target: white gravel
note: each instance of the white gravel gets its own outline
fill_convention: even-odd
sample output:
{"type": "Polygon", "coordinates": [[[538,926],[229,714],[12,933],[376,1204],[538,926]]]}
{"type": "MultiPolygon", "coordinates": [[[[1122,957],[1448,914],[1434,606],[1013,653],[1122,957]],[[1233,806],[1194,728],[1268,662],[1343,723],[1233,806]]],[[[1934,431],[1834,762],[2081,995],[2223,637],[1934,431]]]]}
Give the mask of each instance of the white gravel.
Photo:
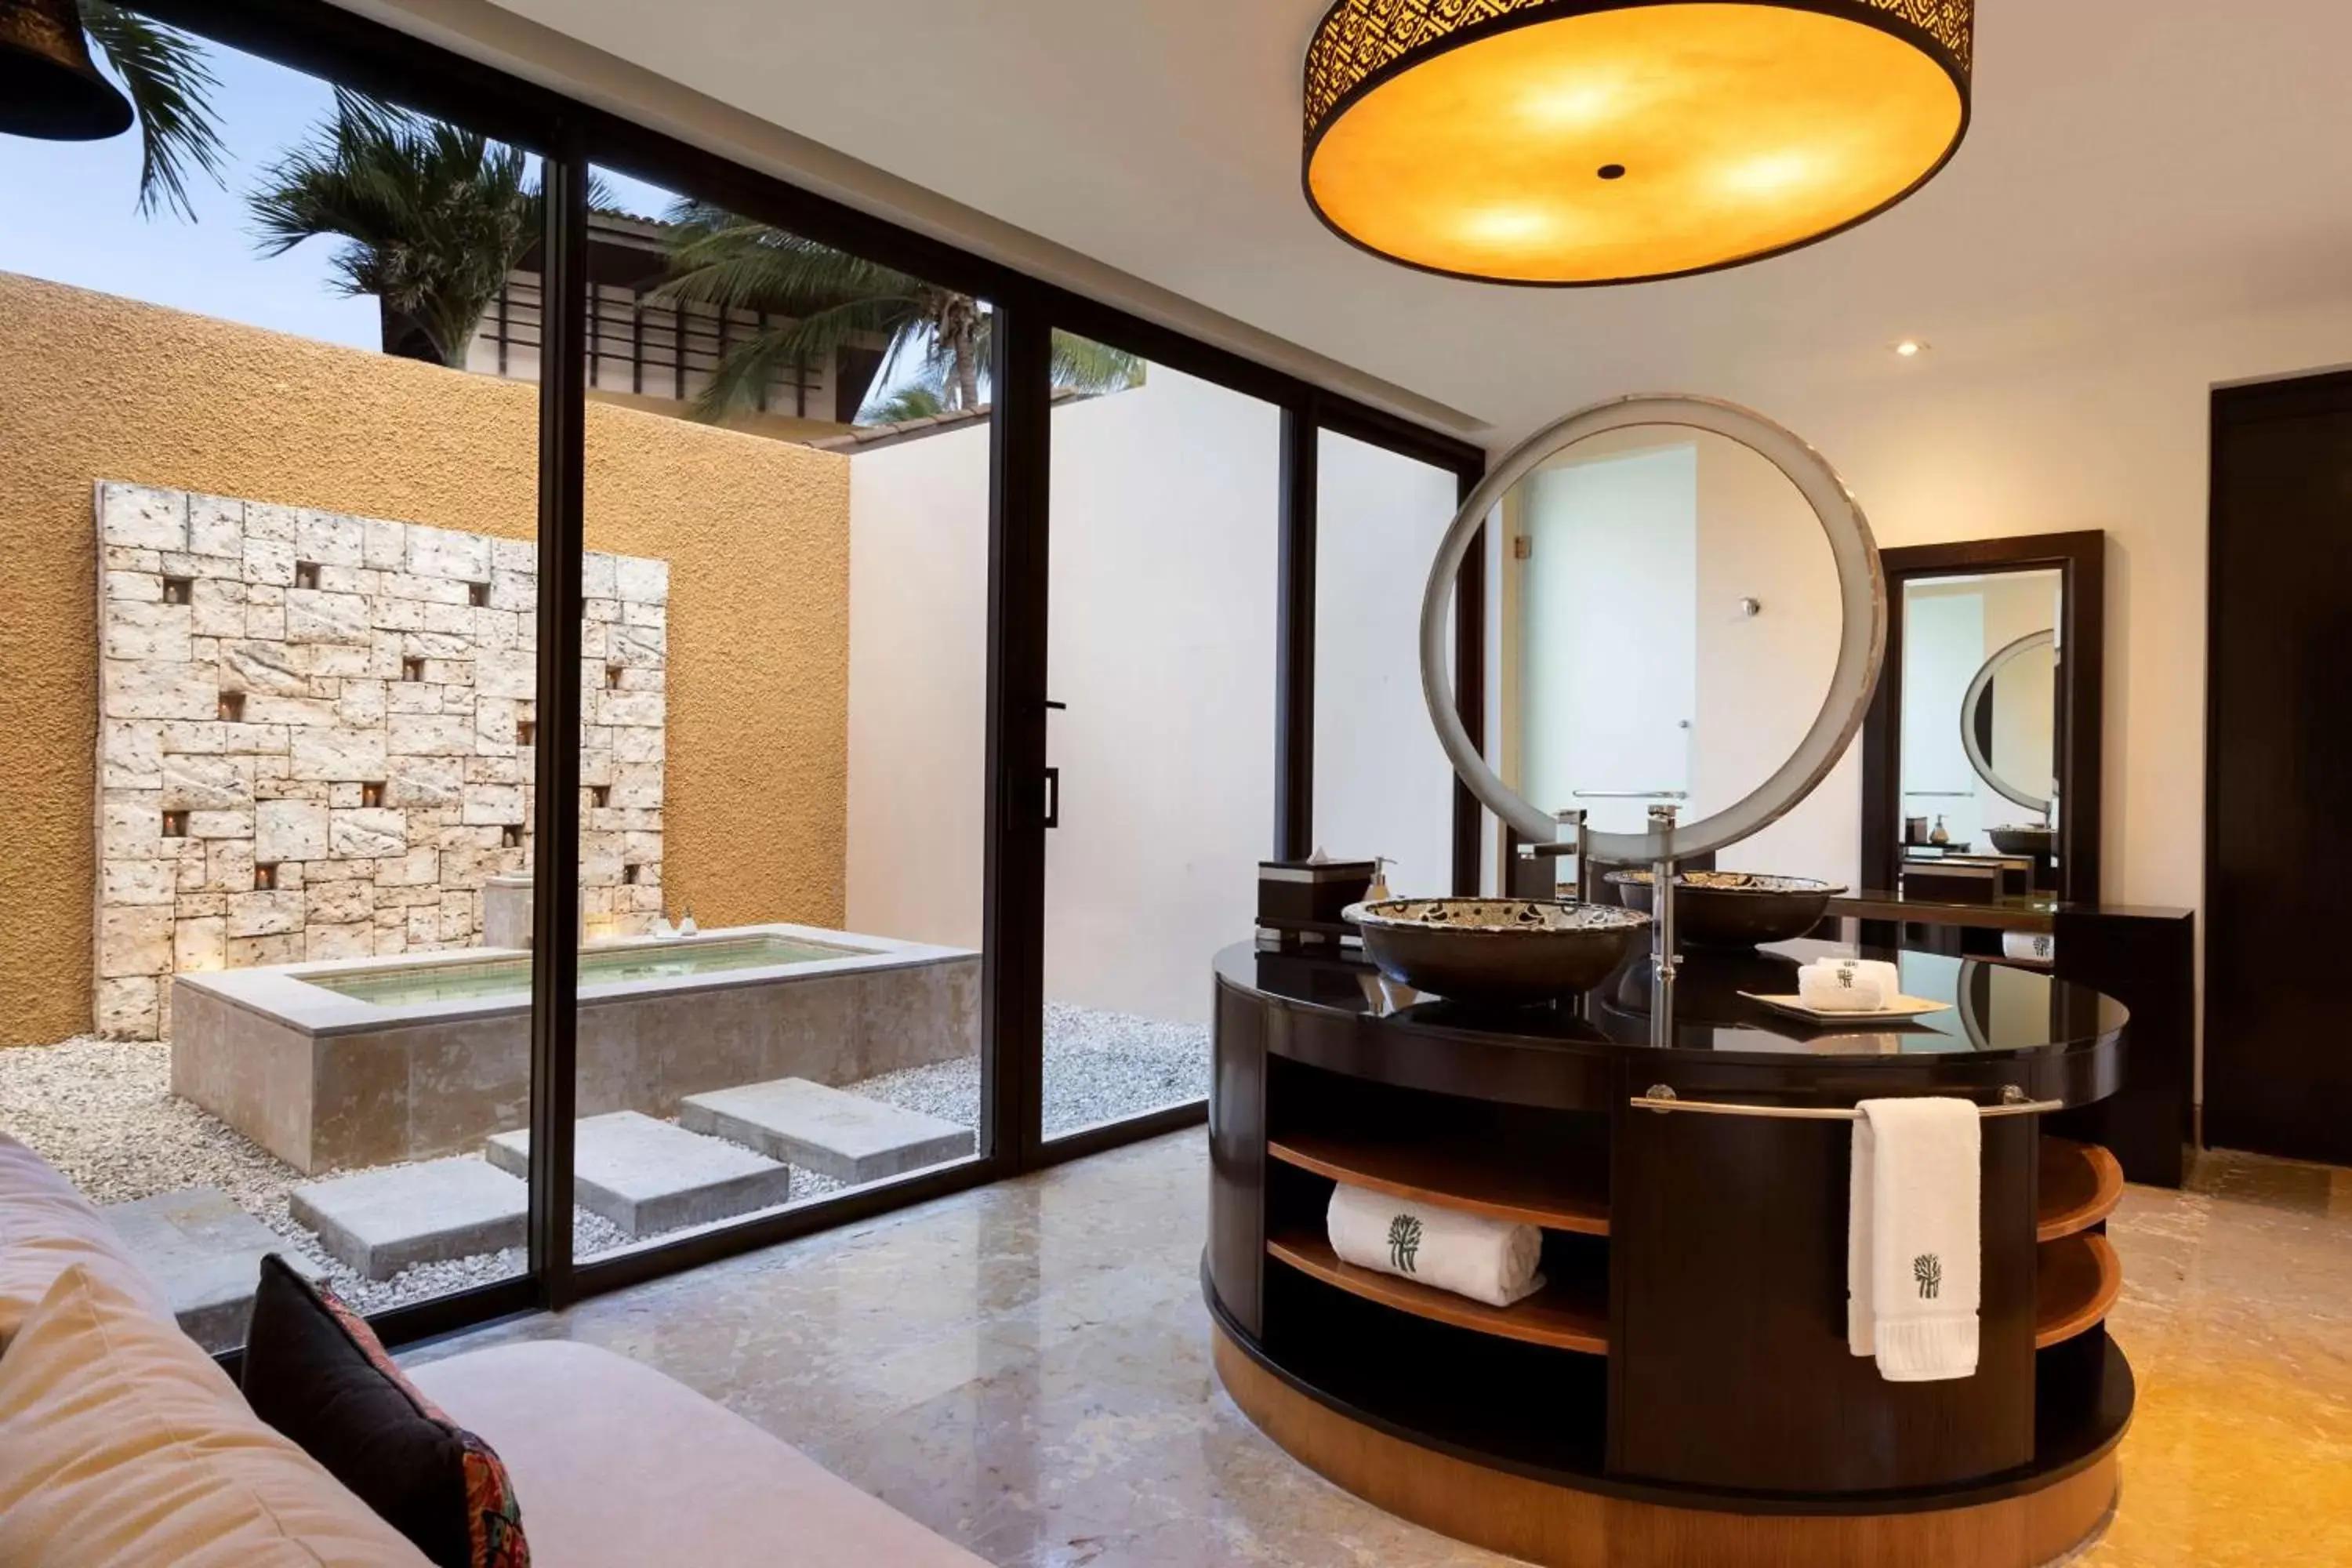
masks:
{"type": "MultiPolygon", "coordinates": [[[[336,1291],[362,1311],[373,1312],[520,1275],[527,1265],[520,1247],[415,1267],[385,1282],[368,1281],[325,1255],[310,1233],[288,1217],[286,1194],[310,1179],[169,1089],[169,1044],[75,1037],[52,1046],[0,1049],[0,1126],[60,1170],[92,1202],[107,1205],[196,1186],[218,1189],[287,1240],[289,1249],[321,1266],[336,1291]]],[[[1207,1028],[1050,1003],[1045,1022],[1045,1132],[1049,1137],[1206,1095],[1210,1056],[1207,1028]]],[[[979,1059],[968,1058],[845,1085],[848,1090],[969,1126],[979,1124],[979,1059]]],[[[583,1210],[574,1210],[575,1256],[601,1255],[634,1244],[617,1226],[583,1210]]],[[[845,1184],[795,1169],[791,1197],[796,1202],[838,1191],[845,1184]]]]}
{"type": "MultiPolygon", "coordinates": [[[[1209,1081],[1209,1032],[1204,1026],[1161,1022],[1129,1015],[1048,1003],[1046,1010],[1043,1090],[1045,1135],[1052,1139],[1097,1123],[1205,1097],[1209,1081]]],[[[981,1066],[975,1057],[925,1067],[909,1068],[845,1086],[848,1090],[969,1126],[979,1125],[981,1066]]]]}

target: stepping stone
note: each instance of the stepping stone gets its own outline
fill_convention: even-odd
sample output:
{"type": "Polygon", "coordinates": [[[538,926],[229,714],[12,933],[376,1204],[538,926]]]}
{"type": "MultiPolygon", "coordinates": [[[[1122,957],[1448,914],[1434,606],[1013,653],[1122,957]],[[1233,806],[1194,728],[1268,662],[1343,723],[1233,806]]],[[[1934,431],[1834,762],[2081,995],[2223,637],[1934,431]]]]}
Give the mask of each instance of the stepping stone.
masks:
{"type": "Polygon", "coordinates": [[[469,1257],[526,1244],[527,1184],[478,1159],[463,1156],[368,1171],[294,1188],[288,1196],[292,1219],[316,1232],[328,1253],[372,1280],[385,1280],[413,1265],[469,1257]]]}
{"type": "Polygon", "coordinates": [[[688,1097],[681,1100],[679,1124],[687,1129],[729,1139],[782,1161],[837,1180],[856,1184],[899,1174],[970,1154],[975,1146],[974,1131],[946,1121],[794,1077],[688,1097]]]}
{"type": "Polygon", "coordinates": [[[275,1251],[302,1273],[316,1279],[321,1270],[294,1251],[293,1247],[215,1189],[195,1187],[103,1207],[102,1211],[128,1251],[163,1291],[183,1330],[209,1352],[232,1349],[244,1343],[262,1257],[275,1251]]]}
{"type": "MultiPolygon", "coordinates": [[[[620,1111],[580,1120],[575,1126],[573,1202],[609,1220],[634,1237],[730,1217],[785,1203],[789,1197],[790,1168],[751,1152],[633,1111],[620,1111]]],[[[524,1175],[528,1170],[530,1133],[520,1131],[493,1136],[485,1149],[489,1163],[501,1170],[524,1175]]]]}

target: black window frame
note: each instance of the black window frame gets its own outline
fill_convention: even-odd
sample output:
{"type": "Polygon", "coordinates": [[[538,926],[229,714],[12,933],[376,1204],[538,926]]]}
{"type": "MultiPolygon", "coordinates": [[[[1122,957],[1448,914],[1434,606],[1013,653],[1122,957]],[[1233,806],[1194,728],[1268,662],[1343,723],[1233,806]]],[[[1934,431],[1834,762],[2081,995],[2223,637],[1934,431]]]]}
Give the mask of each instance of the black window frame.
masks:
{"type": "MultiPolygon", "coordinates": [[[[1486,470],[1483,448],[710,153],[388,26],[313,0],[135,0],[139,10],[226,47],[471,128],[542,157],[548,195],[540,464],[540,725],[547,736],[577,735],[585,384],[587,171],[598,166],[721,203],[746,215],[987,300],[999,316],[992,334],[982,1026],[983,1147],[973,1157],[783,1211],[582,1263],[573,1257],[570,1218],[576,1047],[577,793],[576,746],[537,747],[540,854],[535,855],[530,1205],[526,1275],[378,1314],[372,1321],[387,1345],[405,1344],[591,1296],[1204,1121],[1201,1100],[1046,1142],[1041,1135],[1045,883],[1044,802],[1051,332],[1066,330],[1273,405],[1281,412],[1282,476],[1272,506],[1279,533],[1276,781],[1268,841],[1276,856],[1306,855],[1312,842],[1317,441],[1325,429],[1452,471],[1465,500],[1486,470]]],[[[1475,741],[1484,731],[1484,554],[1474,548],[1457,587],[1457,701],[1475,741]]],[[[1456,889],[1476,891],[1480,877],[1481,808],[1457,786],[1453,824],[1456,889]]]]}

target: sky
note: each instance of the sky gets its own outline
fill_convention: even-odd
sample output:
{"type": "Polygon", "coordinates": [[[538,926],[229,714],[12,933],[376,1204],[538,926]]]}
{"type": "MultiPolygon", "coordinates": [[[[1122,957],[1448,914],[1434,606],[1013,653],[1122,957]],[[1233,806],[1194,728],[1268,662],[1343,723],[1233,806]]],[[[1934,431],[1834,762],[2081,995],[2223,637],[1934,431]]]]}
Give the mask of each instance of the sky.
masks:
{"type": "MultiPolygon", "coordinates": [[[[245,198],[276,163],[331,115],[331,92],[324,81],[208,43],[206,58],[220,85],[212,100],[225,142],[224,186],[195,177],[188,187],[195,222],[166,210],[142,217],[136,205],[140,154],[136,132],[97,142],[58,142],[0,135],[0,268],[370,351],[380,347],[376,302],[338,293],[329,264],[338,241],[313,238],[279,258],[264,259],[257,248],[245,198]]],[[[667,209],[669,194],[634,180],[604,175],[611,204],[654,216],[667,209]]]]}

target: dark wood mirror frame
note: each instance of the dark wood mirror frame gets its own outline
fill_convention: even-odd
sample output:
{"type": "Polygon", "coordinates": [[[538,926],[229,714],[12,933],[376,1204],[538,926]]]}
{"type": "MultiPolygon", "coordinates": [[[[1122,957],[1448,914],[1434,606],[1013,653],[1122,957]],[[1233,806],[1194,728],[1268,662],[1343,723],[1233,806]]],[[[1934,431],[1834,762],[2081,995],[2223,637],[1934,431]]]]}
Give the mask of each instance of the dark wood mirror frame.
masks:
{"type": "Polygon", "coordinates": [[[1892,890],[1898,887],[1901,818],[1900,742],[1906,584],[1910,579],[1973,573],[1991,574],[2056,569],[2063,574],[2062,647],[2065,648],[2059,774],[2066,787],[2059,824],[2059,898],[2071,904],[2095,905],[2100,896],[2105,572],[2105,535],[2087,531],[1889,549],[1881,552],[1891,609],[1884,668],[1862,732],[1861,871],[1866,887],[1892,890]]]}

